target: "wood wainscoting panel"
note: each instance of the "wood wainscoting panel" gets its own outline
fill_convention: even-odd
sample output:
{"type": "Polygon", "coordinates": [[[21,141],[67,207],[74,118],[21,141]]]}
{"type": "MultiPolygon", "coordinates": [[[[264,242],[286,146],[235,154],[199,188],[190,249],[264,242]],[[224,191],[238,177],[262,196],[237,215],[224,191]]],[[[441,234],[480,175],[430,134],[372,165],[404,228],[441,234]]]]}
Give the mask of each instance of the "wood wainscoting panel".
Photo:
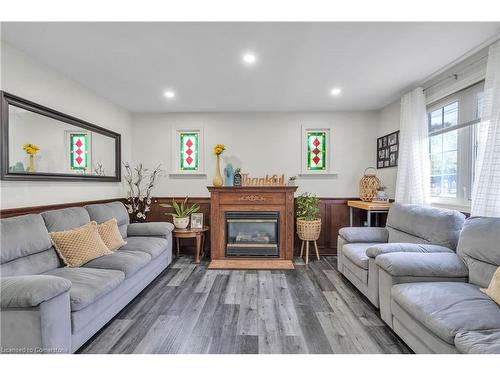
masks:
{"type": "Polygon", "coordinates": [[[100,204],[112,202],[116,201],[120,201],[125,202],[125,198],[114,198],[110,199],[87,201],[83,201],[67,203],[59,204],[46,205],[25,207],[5,209],[0,210],[0,218],[6,218],[24,215],[29,214],[34,214],[41,213],[46,211],[62,209],[72,207],[81,207],[92,204],[100,204]]]}
{"type": "MultiPolygon", "coordinates": [[[[348,200],[358,199],[356,198],[348,197],[350,198],[320,198],[320,214],[322,221],[322,228],[321,235],[318,241],[319,250],[321,255],[336,255],[338,229],[349,226],[349,209],[347,205],[348,200]]],[[[126,201],[122,198],[109,199],[39,206],[5,209],[0,211],[0,218],[4,218],[34,213],[40,213],[45,211],[78,206],[84,206],[89,204],[106,203],[114,201],[126,201]]],[[[173,211],[173,208],[165,208],[160,206],[161,203],[172,204],[172,197],[152,197],[151,211],[147,215],[147,222],[158,221],[165,221],[172,222],[172,217],[164,214],[173,211]]],[[[204,225],[211,226],[210,219],[210,197],[189,197],[188,204],[198,203],[200,206],[200,212],[204,214],[204,225]]],[[[183,240],[181,245],[183,253],[194,254],[194,241],[183,240]]],[[[355,209],[354,222],[354,226],[359,226],[360,216],[364,214],[355,209]]],[[[301,242],[295,234],[295,254],[299,255],[301,242]]],[[[292,227],[287,228],[287,232],[295,233],[295,225],[292,227]]],[[[175,197],[177,202],[185,198],[183,197],[175,197]]],[[[206,243],[210,243],[210,238],[208,235],[206,243]]]]}

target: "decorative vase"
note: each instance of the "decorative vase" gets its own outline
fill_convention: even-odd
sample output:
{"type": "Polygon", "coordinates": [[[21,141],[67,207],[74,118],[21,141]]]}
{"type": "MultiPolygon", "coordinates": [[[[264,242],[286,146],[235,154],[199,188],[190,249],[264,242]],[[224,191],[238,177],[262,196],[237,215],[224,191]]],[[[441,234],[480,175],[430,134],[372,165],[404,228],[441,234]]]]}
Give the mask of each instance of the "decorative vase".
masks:
{"type": "Polygon", "coordinates": [[[229,163],[224,169],[224,178],[225,176],[224,186],[233,186],[234,172],[234,168],[233,170],[232,164],[229,163]]]}
{"type": "Polygon", "coordinates": [[[173,222],[175,227],[179,229],[186,229],[189,224],[189,217],[184,217],[180,218],[173,218],[173,222]]]}
{"type": "Polygon", "coordinates": [[[29,165],[27,171],[32,173],[35,172],[34,159],[34,155],[29,155],[29,165]]]}
{"type": "Polygon", "coordinates": [[[216,173],[213,180],[213,186],[218,187],[224,186],[223,185],[223,179],[220,170],[220,155],[217,155],[216,164],[216,173]]]}

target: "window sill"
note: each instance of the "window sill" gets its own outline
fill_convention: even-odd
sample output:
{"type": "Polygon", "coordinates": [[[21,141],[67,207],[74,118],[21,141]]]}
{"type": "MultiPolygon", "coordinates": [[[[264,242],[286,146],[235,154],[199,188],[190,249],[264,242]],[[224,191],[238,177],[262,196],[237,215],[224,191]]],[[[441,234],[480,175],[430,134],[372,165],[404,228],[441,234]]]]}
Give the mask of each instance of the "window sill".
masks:
{"type": "Polygon", "coordinates": [[[470,213],[471,209],[470,205],[466,205],[457,203],[452,203],[432,202],[431,205],[432,206],[437,208],[450,209],[459,211],[463,213],[470,213]]]}

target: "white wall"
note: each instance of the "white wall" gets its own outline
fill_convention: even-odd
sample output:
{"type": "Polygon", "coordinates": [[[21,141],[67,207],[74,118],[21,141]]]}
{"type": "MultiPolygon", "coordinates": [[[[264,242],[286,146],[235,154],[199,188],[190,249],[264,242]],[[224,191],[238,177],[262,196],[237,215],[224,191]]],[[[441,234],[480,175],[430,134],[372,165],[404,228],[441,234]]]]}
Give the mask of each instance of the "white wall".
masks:
{"type": "MultiPolygon", "coordinates": [[[[122,134],[122,159],[126,161],[131,159],[131,116],[128,111],[98,96],[88,89],[39,63],[20,51],[2,41],[1,48],[1,89],[13,94],[114,131],[122,134]]],[[[1,195],[0,208],[8,208],[111,198],[124,196],[124,191],[122,183],[80,182],[38,182],[32,181],[22,182],[0,181],[1,195]]],[[[36,139],[31,142],[36,143],[36,139]]]]}
{"type": "Polygon", "coordinates": [[[297,180],[298,192],[309,191],[321,197],[358,197],[358,184],[363,172],[366,167],[375,165],[378,113],[374,111],[365,112],[317,112],[305,113],[299,112],[277,113],[212,113],[174,114],[133,114],[133,141],[132,158],[134,163],[142,162],[145,166],[152,168],[161,163],[164,169],[171,171],[172,127],[204,127],[205,139],[206,168],[207,176],[202,178],[175,178],[167,175],[160,177],[154,194],[161,196],[209,196],[206,186],[211,184],[215,168],[215,158],[211,153],[212,147],[217,143],[224,143],[227,148],[224,154],[225,160],[231,160],[232,164],[255,177],[267,174],[285,174],[286,178],[300,173],[301,124],[308,127],[331,127],[333,158],[332,169],[339,174],[333,177],[301,178],[297,180]]]}
{"type": "MultiPolygon", "coordinates": [[[[377,138],[399,130],[400,126],[400,100],[397,101],[388,105],[380,110],[378,114],[378,123],[377,138]]],[[[387,191],[389,198],[393,199],[395,196],[395,191],[397,172],[397,167],[390,167],[390,168],[377,169],[377,175],[384,185],[387,187],[387,191]]]]}

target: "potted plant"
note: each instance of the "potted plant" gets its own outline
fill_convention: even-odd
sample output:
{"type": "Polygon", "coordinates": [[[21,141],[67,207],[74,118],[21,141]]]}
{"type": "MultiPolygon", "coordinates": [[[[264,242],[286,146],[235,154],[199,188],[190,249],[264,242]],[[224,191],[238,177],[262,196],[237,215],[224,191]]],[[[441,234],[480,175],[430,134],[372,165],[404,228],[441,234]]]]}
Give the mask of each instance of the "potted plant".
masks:
{"type": "Polygon", "coordinates": [[[300,239],[304,241],[316,241],[319,237],[321,230],[321,220],[319,217],[319,206],[320,200],[314,195],[308,193],[304,193],[297,198],[297,207],[296,211],[297,219],[297,233],[300,239]]]}
{"type": "Polygon", "coordinates": [[[187,205],[188,197],[187,197],[179,204],[172,198],[172,205],[166,204],[160,204],[160,207],[173,208],[175,212],[173,213],[166,213],[166,215],[171,215],[173,218],[173,223],[176,228],[181,229],[185,229],[189,224],[189,218],[191,214],[196,212],[200,209],[200,205],[196,203],[190,207],[187,205]]]}

